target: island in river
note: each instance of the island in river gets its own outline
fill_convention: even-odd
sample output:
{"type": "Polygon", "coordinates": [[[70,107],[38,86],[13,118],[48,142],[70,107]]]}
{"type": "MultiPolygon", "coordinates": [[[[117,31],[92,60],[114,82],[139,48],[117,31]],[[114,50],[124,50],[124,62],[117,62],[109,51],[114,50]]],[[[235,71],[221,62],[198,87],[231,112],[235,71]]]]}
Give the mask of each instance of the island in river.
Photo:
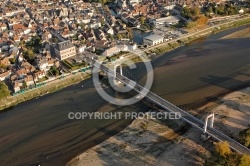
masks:
{"type": "MultiPolygon", "coordinates": [[[[0,126],[0,165],[28,165],[41,163],[43,165],[64,165],[74,157],[99,143],[116,134],[130,124],[132,120],[72,120],[68,119],[68,112],[117,111],[144,111],[150,109],[141,103],[125,107],[120,107],[109,104],[98,95],[92,83],[91,78],[78,84],[66,88],[60,91],[40,97],[20,104],[6,111],[0,113],[0,117],[1,121],[0,126]]],[[[193,109],[196,114],[201,113],[194,108],[208,101],[215,100],[217,96],[224,94],[249,85],[250,65],[249,49],[250,42],[250,38],[240,38],[218,40],[218,39],[242,28],[226,31],[177,49],[153,60],[153,64],[155,73],[154,84],[151,90],[175,104],[182,106],[187,110],[193,109]]],[[[143,79],[144,74],[138,70],[133,70],[133,74],[143,79]]],[[[106,90],[113,94],[112,89],[107,88],[106,90]]],[[[136,66],[140,68],[141,64],[136,66]]]]}

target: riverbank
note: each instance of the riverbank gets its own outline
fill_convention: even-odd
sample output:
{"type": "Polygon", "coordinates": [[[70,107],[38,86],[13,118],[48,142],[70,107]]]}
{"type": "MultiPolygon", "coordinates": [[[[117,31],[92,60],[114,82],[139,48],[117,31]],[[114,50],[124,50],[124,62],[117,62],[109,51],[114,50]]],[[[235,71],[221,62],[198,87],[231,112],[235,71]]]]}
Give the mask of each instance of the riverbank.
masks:
{"type": "MultiPolygon", "coordinates": [[[[146,50],[148,51],[144,51],[149,58],[153,59],[153,58],[161,56],[163,53],[167,53],[176,49],[179,47],[184,45],[184,43],[187,44],[200,38],[208,36],[208,35],[217,33],[230,28],[235,28],[239,26],[245,25],[250,23],[250,18],[245,18],[241,20],[239,20],[225,24],[216,26],[212,31],[210,27],[207,31],[202,30],[202,32],[195,32],[195,34],[190,37],[182,37],[181,42],[173,41],[165,43],[162,44],[153,48],[150,48],[146,50]],[[152,57],[152,54],[156,54],[154,55],[152,57]]],[[[70,75],[69,78],[73,80],[69,81],[66,81],[66,83],[64,83],[65,79],[57,80],[44,87],[36,89],[33,90],[17,96],[10,96],[4,99],[0,99],[0,111],[16,105],[18,104],[37,97],[44,95],[48,93],[52,93],[66,87],[77,83],[81,81],[90,77],[90,75],[82,77],[78,77],[79,72],[77,75],[70,75]]],[[[139,57],[134,57],[134,63],[142,62],[141,61],[141,60],[137,58],[139,57]]]]}
{"type": "MultiPolygon", "coordinates": [[[[177,166],[188,165],[193,165],[202,166],[209,157],[214,149],[213,141],[211,140],[204,142],[200,140],[200,136],[201,132],[194,128],[188,129],[183,127],[183,123],[179,121],[175,121],[167,124],[158,120],[141,119],[137,119],[118,134],[97,145],[74,158],[65,165],[70,166],[79,166],[83,165],[88,166],[102,166],[106,164],[111,165],[115,165],[119,163],[121,165],[131,165],[132,162],[135,165],[157,165],[161,166],[166,165],[173,165],[177,166]]],[[[202,107],[198,108],[198,110],[206,114],[214,112],[216,114],[214,126],[228,135],[229,135],[238,141],[238,133],[249,125],[250,113],[250,87],[242,90],[236,91],[229,94],[214,102],[208,103],[202,107]]]]}
{"type": "Polygon", "coordinates": [[[63,78],[55,80],[46,84],[45,86],[32,90],[25,92],[25,93],[13,96],[10,96],[4,99],[1,99],[0,102],[0,111],[16,105],[23,102],[39,97],[46,94],[55,92],[60,90],[68,86],[79,83],[81,81],[87,79],[91,77],[90,74],[86,73],[75,73],[77,74],[72,74],[63,78]]]}
{"type": "MultiPolygon", "coordinates": [[[[0,113],[1,124],[0,125],[0,165],[30,165],[39,164],[48,166],[63,165],[76,156],[119,132],[131,123],[131,121],[125,120],[95,120],[91,119],[77,120],[72,120],[68,118],[69,112],[93,112],[100,111],[100,107],[103,111],[123,111],[142,112],[143,106],[138,106],[120,107],[107,103],[96,91],[91,79],[88,79],[78,84],[73,85],[56,92],[20,104],[5,111],[0,113]]],[[[250,68],[249,45],[249,39],[229,40],[217,40],[225,32],[210,36],[215,38],[215,40],[202,40],[195,42],[191,45],[185,46],[163,55],[152,61],[155,71],[154,83],[152,91],[176,105],[182,105],[199,101],[205,99],[208,103],[209,96],[217,96],[222,92],[230,92],[246,84],[247,77],[250,73],[245,70],[250,68]]],[[[144,76],[142,64],[138,63],[132,73],[135,77],[142,78],[137,74],[144,76]]],[[[111,95],[118,95],[111,90],[111,95]]],[[[195,149],[191,144],[189,148],[195,149]]],[[[171,156],[171,149],[168,154],[171,156]]],[[[105,90],[109,91],[109,87],[105,90]]]]}

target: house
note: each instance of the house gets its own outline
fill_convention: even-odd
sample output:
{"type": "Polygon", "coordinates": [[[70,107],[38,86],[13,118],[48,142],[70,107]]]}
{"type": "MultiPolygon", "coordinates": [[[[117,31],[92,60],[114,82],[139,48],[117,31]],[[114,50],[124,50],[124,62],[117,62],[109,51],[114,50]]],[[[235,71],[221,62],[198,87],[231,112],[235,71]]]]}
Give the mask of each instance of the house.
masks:
{"type": "Polygon", "coordinates": [[[89,27],[89,28],[93,29],[97,29],[101,27],[101,23],[99,21],[95,20],[92,20],[88,23],[89,27]]]}
{"type": "Polygon", "coordinates": [[[2,59],[1,58],[0,63],[1,65],[8,66],[10,65],[9,57],[6,57],[2,59]]]}
{"type": "Polygon", "coordinates": [[[143,38],[143,40],[144,44],[151,45],[156,45],[162,43],[164,41],[164,37],[163,36],[152,34],[154,35],[150,35],[143,38]]]}
{"type": "Polygon", "coordinates": [[[37,82],[38,82],[38,80],[45,77],[46,75],[45,71],[43,71],[39,70],[41,71],[36,71],[33,76],[34,76],[34,81],[37,82]]]}
{"type": "Polygon", "coordinates": [[[33,77],[32,75],[27,75],[24,79],[25,84],[26,82],[26,86],[29,86],[34,84],[33,77]]]}
{"type": "Polygon", "coordinates": [[[0,81],[5,81],[3,80],[8,79],[11,73],[11,71],[9,69],[8,71],[1,73],[0,74],[0,81]]]}
{"type": "Polygon", "coordinates": [[[26,77],[29,72],[27,71],[25,71],[27,70],[23,68],[18,70],[15,72],[15,73],[18,79],[24,79],[22,78],[26,77]]]}
{"type": "Polygon", "coordinates": [[[21,90],[21,88],[19,87],[23,86],[23,81],[21,80],[14,80],[13,82],[12,80],[12,85],[15,93],[16,92],[17,92],[21,90]]]}
{"type": "Polygon", "coordinates": [[[102,54],[104,56],[110,57],[111,56],[122,51],[128,51],[128,46],[126,45],[117,45],[115,46],[105,50],[102,54]]]}
{"type": "Polygon", "coordinates": [[[81,53],[86,49],[86,45],[79,45],[77,48],[77,52],[81,53]]]}
{"type": "Polygon", "coordinates": [[[71,41],[65,41],[63,42],[57,43],[55,47],[54,46],[56,56],[61,60],[63,60],[71,57],[76,55],[76,49],[74,45],[73,45],[71,41]]]}
{"type": "Polygon", "coordinates": [[[68,15],[68,9],[66,8],[62,8],[60,11],[60,12],[59,16],[62,17],[67,17],[68,15]]]}
{"type": "Polygon", "coordinates": [[[104,33],[105,32],[109,34],[114,35],[114,31],[110,25],[106,24],[103,26],[104,33]]]}
{"type": "Polygon", "coordinates": [[[42,71],[48,71],[49,69],[48,61],[47,60],[45,56],[37,56],[35,60],[36,64],[38,69],[42,71]]]}
{"type": "Polygon", "coordinates": [[[119,8],[123,8],[127,7],[126,0],[118,0],[117,4],[119,8]]]}

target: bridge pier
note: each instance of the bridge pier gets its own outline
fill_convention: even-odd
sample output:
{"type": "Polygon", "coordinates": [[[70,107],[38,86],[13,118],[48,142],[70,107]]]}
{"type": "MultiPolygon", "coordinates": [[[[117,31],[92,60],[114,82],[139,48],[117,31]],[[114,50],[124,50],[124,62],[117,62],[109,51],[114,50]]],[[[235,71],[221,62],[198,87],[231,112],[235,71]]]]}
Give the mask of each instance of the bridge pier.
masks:
{"type": "Polygon", "coordinates": [[[214,118],[214,113],[213,113],[209,115],[208,115],[205,120],[205,124],[203,129],[203,133],[201,135],[201,140],[205,141],[210,137],[206,134],[207,130],[208,123],[209,121],[209,125],[212,129],[213,128],[214,118]],[[208,120],[212,119],[211,120],[211,121],[208,120]]]}
{"type": "Polygon", "coordinates": [[[203,133],[205,134],[207,130],[208,121],[211,117],[212,119],[210,122],[210,127],[213,128],[214,118],[214,113],[213,113],[209,115],[208,115],[205,120],[205,123],[203,133]]]}
{"type": "Polygon", "coordinates": [[[115,74],[117,74],[116,71],[119,66],[120,71],[120,75],[123,75],[122,65],[120,64],[118,65],[114,65],[114,84],[118,85],[122,82],[118,81],[116,81],[116,79],[117,75],[115,74]]]}
{"type": "Polygon", "coordinates": [[[122,66],[120,65],[114,65],[114,78],[116,78],[116,71],[118,66],[120,69],[120,75],[124,75],[123,74],[122,66]]]}

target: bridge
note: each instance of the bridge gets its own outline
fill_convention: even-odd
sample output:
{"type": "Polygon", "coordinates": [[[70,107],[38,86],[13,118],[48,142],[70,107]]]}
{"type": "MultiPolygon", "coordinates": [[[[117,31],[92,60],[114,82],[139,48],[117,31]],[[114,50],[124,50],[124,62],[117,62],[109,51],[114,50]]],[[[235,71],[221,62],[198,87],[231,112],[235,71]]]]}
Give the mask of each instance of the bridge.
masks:
{"type": "Polygon", "coordinates": [[[84,59],[94,67],[95,67],[107,74],[111,76],[118,81],[129,87],[133,90],[135,91],[142,96],[145,97],[152,102],[156,104],[160,107],[165,111],[173,113],[177,113],[181,115],[181,119],[185,122],[196,128],[201,131],[206,135],[211,137],[218,141],[227,141],[229,144],[230,148],[237,152],[241,154],[246,154],[250,155],[250,149],[239,143],[235,140],[226,135],[213,127],[214,115],[215,114],[212,114],[206,117],[205,122],[204,122],[178,107],[173,104],[162,98],[156,94],[143,87],[137,83],[123,75],[122,70],[122,68],[120,68],[120,73],[116,72],[116,67],[113,69],[107,67],[96,60],[92,57],[92,58],[85,56],[84,59]],[[211,117],[213,119],[210,121],[210,125],[208,125],[208,121],[211,117]]]}

